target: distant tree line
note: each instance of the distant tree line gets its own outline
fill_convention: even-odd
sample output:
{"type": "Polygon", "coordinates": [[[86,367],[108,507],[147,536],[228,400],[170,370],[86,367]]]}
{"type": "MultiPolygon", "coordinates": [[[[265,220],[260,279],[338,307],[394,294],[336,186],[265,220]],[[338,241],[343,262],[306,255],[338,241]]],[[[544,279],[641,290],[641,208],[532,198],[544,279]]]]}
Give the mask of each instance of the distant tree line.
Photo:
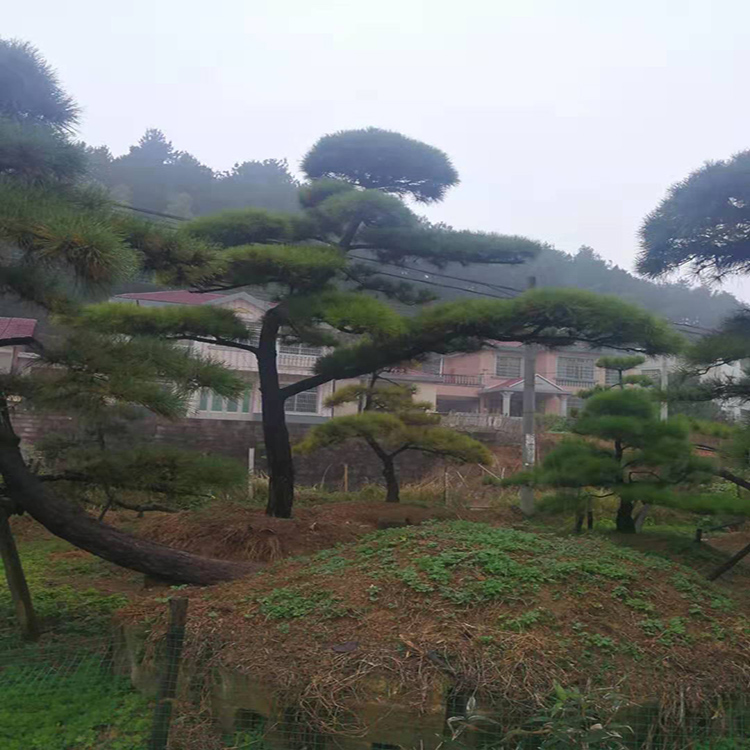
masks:
{"type": "MultiPolygon", "coordinates": [[[[97,148],[87,147],[89,178],[105,186],[116,201],[138,208],[172,214],[186,219],[232,208],[255,207],[276,211],[295,212],[300,210],[298,183],[290,172],[285,159],[270,159],[238,163],[228,172],[215,171],[186,151],[176,150],[160,129],[149,129],[127,154],[115,158],[106,146],[97,148]]],[[[614,294],[629,302],[641,305],[672,320],[714,327],[725,318],[737,312],[741,304],[732,294],[705,286],[695,286],[686,280],[669,283],[652,281],[635,275],[605,259],[591,248],[584,245],[572,255],[547,245],[535,259],[520,266],[506,266],[487,269],[468,269],[453,263],[442,272],[483,283],[476,291],[487,291],[486,283],[525,288],[528,275],[536,276],[538,286],[581,288],[600,293],[614,294]]],[[[430,289],[443,300],[466,296],[463,290],[454,291],[442,287],[430,289]]]]}
{"type": "Polygon", "coordinates": [[[237,163],[228,172],[216,171],[203,164],[189,152],[176,150],[160,129],[149,129],[125,155],[114,157],[108,147],[86,147],[90,179],[106,187],[114,200],[138,208],[173,214],[183,218],[190,218],[230,208],[255,207],[281,211],[299,211],[298,184],[290,172],[286,160],[270,159],[237,163]]]}
{"type": "MultiPolygon", "coordinates": [[[[535,276],[538,287],[569,287],[586,289],[595,293],[614,294],[628,302],[640,305],[673,321],[690,323],[708,327],[718,326],[722,320],[738,312],[742,305],[735,296],[719,288],[702,285],[697,286],[687,280],[671,282],[653,281],[639,277],[605,259],[590,247],[582,246],[574,255],[546,246],[533,260],[520,266],[492,267],[480,270],[454,265],[442,270],[443,273],[473,280],[482,285],[475,287],[477,291],[489,291],[493,293],[514,293],[489,289],[485,284],[495,284],[524,290],[529,276],[535,276]]],[[[440,288],[440,297],[466,296],[463,291],[454,292],[440,288]]],[[[450,285],[467,286],[450,280],[435,279],[450,285]]]]}

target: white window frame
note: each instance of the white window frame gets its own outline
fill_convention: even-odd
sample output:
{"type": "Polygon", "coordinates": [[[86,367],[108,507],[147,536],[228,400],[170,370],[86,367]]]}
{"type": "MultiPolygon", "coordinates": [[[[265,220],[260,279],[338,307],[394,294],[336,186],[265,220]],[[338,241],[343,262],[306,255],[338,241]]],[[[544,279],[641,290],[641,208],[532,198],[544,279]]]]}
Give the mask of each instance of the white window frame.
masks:
{"type": "Polygon", "coordinates": [[[230,399],[219,395],[209,389],[203,389],[199,392],[197,412],[201,414],[229,414],[233,415],[246,414],[251,414],[253,406],[253,386],[249,385],[245,391],[241,399],[230,399]],[[232,409],[228,408],[231,404],[235,404],[236,408],[232,409]]]}
{"type": "Polygon", "coordinates": [[[618,370],[606,368],[605,371],[605,385],[610,386],[619,384],[619,372],[618,370]]]}
{"type": "Polygon", "coordinates": [[[587,357],[567,356],[558,356],[556,366],[557,380],[579,384],[595,384],[596,380],[595,373],[595,359],[587,357]],[[572,376],[567,368],[571,366],[576,370],[572,376]],[[584,369],[586,374],[590,373],[590,377],[583,377],[584,369]]]}
{"type": "Polygon", "coordinates": [[[284,406],[285,412],[289,414],[311,415],[320,413],[320,393],[317,387],[306,391],[303,391],[290,397],[285,401],[284,406]],[[293,403],[295,407],[299,396],[314,394],[315,398],[315,411],[305,410],[299,410],[290,406],[293,403]]]}
{"type": "Polygon", "coordinates": [[[495,376],[497,377],[510,379],[523,377],[523,355],[507,352],[496,352],[495,367],[495,376]],[[517,374],[506,374],[500,372],[500,364],[502,361],[509,362],[510,360],[514,360],[518,362],[518,370],[517,374]]]}

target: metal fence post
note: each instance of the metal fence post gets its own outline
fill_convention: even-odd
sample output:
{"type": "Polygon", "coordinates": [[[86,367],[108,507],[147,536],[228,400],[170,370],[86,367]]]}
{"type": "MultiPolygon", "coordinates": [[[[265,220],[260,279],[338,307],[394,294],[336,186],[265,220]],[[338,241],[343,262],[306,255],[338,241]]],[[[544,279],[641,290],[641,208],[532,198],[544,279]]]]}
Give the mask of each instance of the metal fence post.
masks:
{"type": "Polygon", "coordinates": [[[166,665],[160,686],[155,710],[151,736],[148,746],[149,750],[167,750],[173,705],[176,694],[184,639],[188,605],[188,598],[171,598],[169,602],[170,614],[169,628],[166,637],[166,665]]]}

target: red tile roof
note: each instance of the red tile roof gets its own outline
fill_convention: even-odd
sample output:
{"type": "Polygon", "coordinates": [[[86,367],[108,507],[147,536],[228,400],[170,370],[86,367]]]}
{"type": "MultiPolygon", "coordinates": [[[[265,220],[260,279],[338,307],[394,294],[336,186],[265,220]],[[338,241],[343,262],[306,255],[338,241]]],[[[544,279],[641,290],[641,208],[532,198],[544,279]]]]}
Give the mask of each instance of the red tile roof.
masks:
{"type": "Polygon", "coordinates": [[[34,333],[37,323],[37,319],[15,318],[0,317],[0,345],[2,345],[2,341],[10,339],[32,337],[34,333]]]}
{"type": "Polygon", "coordinates": [[[175,291],[149,292],[140,292],[120,294],[114,299],[123,298],[138,300],[160,302],[184,305],[198,305],[205,304],[214,300],[219,299],[224,295],[212,293],[202,293],[183,290],[177,290],[175,291]]]}

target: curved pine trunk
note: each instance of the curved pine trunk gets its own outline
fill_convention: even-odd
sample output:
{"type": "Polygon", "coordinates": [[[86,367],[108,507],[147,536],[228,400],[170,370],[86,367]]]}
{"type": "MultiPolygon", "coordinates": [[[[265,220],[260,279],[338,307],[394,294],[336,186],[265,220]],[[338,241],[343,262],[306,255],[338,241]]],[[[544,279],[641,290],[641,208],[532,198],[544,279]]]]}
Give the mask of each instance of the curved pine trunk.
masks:
{"type": "Polygon", "coordinates": [[[14,504],[26,512],[53,534],[80,548],[120,566],[169,582],[199,585],[207,585],[233,579],[259,571],[265,566],[257,563],[239,563],[202,557],[143,539],[98,521],[78,506],[56,497],[28,470],[19,448],[19,441],[7,419],[2,419],[0,426],[0,473],[4,480],[7,492],[14,504]]]}

